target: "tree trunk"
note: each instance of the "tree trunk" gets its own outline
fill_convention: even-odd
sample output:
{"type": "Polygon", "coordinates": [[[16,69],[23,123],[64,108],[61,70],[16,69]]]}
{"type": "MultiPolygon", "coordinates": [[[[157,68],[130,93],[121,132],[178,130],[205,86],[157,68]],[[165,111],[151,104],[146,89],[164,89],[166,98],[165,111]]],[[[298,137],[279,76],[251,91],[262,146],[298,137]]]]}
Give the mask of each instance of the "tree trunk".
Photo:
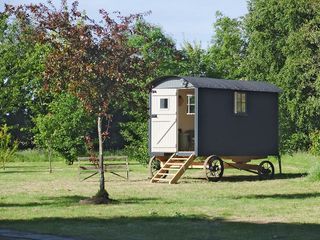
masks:
{"type": "Polygon", "coordinates": [[[105,188],[104,169],[104,165],[103,152],[103,148],[102,131],[102,121],[101,116],[98,116],[98,130],[99,148],[99,162],[100,180],[100,185],[99,192],[103,192],[106,191],[105,188]]]}

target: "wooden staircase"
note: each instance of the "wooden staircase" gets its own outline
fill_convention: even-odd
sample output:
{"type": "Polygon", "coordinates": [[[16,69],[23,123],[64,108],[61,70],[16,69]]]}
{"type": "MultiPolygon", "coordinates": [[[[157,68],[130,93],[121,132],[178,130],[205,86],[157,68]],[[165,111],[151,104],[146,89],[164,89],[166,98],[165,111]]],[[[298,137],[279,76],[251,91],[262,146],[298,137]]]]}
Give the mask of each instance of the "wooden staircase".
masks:
{"type": "Polygon", "coordinates": [[[155,183],[159,182],[173,184],[177,183],[178,181],[184,173],[192,163],[195,158],[194,152],[189,155],[185,156],[180,156],[176,153],[171,156],[158,172],[155,174],[151,180],[151,183],[155,183]]]}

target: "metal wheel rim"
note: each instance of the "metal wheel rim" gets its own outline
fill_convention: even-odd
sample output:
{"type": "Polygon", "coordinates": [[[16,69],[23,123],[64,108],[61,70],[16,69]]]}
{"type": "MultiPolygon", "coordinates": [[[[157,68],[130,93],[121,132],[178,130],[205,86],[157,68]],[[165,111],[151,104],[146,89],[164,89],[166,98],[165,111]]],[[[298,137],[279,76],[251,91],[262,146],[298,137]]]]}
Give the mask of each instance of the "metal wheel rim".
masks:
{"type": "Polygon", "coordinates": [[[217,159],[213,159],[213,160],[209,162],[206,168],[206,174],[207,178],[219,178],[221,176],[222,170],[221,162],[217,159]]]}

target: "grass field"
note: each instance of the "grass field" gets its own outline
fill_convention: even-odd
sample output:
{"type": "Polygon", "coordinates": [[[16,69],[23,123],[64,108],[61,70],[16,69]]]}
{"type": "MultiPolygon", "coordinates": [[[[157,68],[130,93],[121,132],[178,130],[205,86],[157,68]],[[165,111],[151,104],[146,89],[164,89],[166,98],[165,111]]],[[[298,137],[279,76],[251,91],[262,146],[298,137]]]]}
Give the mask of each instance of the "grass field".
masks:
{"type": "Polygon", "coordinates": [[[320,158],[302,153],[283,157],[283,176],[277,175],[274,180],[260,181],[253,174],[232,170],[226,170],[226,177],[219,183],[209,183],[204,180],[202,170],[188,170],[185,176],[177,185],[151,184],[147,178],[147,168],[136,164],[131,165],[130,182],[108,175],[106,185],[111,197],[116,201],[110,205],[79,205],[79,200],[87,198],[95,194],[98,186],[97,178],[82,182],[78,182],[77,165],[69,166],[60,161],[53,163],[54,170],[51,175],[46,170],[48,163],[27,161],[8,163],[6,171],[0,169],[0,228],[12,229],[69,236],[79,239],[237,239],[320,239],[320,182],[310,181],[306,174],[313,165],[320,162],[320,158]]]}

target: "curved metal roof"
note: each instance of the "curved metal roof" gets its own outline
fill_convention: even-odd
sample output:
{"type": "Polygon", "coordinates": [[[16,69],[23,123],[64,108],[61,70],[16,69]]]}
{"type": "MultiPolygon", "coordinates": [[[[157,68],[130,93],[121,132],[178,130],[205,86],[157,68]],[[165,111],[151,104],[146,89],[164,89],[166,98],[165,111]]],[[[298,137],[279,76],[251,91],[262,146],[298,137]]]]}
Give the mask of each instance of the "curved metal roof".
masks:
{"type": "Polygon", "coordinates": [[[170,81],[176,81],[178,80],[183,81],[186,87],[190,87],[188,83],[192,84],[193,87],[198,88],[226,89],[231,90],[247,91],[264,92],[272,92],[277,93],[281,92],[281,89],[274,85],[270,83],[261,81],[257,81],[235,80],[228,80],[211,78],[201,77],[194,77],[182,76],[184,77],[176,76],[165,76],[156,79],[150,83],[151,88],[155,87],[162,83],[170,81]]]}

